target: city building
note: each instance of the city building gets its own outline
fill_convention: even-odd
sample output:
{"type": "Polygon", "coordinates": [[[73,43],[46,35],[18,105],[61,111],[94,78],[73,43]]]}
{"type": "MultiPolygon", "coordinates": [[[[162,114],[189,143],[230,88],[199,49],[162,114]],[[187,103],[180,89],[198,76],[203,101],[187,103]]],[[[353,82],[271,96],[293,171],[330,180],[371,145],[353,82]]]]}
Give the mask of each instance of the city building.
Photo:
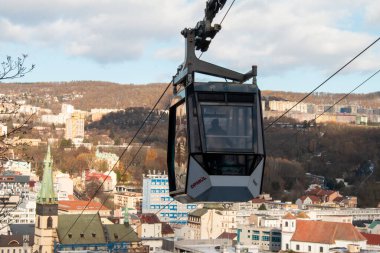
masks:
{"type": "Polygon", "coordinates": [[[0,252],[5,253],[22,253],[32,253],[33,238],[32,237],[31,239],[29,235],[1,235],[0,238],[0,252]]]}
{"type": "Polygon", "coordinates": [[[282,112],[290,110],[305,113],[309,112],[308,111],[308,106],[306,103],[302,103],[302,102],[297,104],[297,102],[291,101],[281,101],[271,100],[273,101],[269,101],[269,106],[270,110],[276,111],[280,111],[282,112]]]}
{"type": "Polygon", "coordinates": [[[39,112],[41,108],[39,107],[34,106],[30,105],[28,105],[24,104],[26,105],[21,105],[18,110],[18,113],[27,114],[25,115],[30,115],[39,113],[39,112]]]}
{"type": "Polygon", "coordinates": [[[58,199],[56,194],[54,190],[53,181],[53,177],[52,168],[53,160],[51,156],[50,150],[50,146],[48,146],[47,154],[44,160],[44,166],[43,177],[41,187],[38,193],[37,198],[36,214],[35,233],[34,241],[33,252],[44,253],[49,252],[53,252],[54,248],[54,243],[57,239],[57,234],[56,229],[58,225],[58,199]]]}
{"type": "Polygon", "coordinates": [[[281,248],[281,228],[265,227],[261,227],[253,225],[242,225],[238,226],[237,233],[237,242],[243,245],[257,245],[260,250],[271,251],[278,252],[281,248]]]}
{"type": "Polygon", "coordinates": [[[163,245],[163,238],[168,239],[166,238],[174,237],[174,232],[170,225],[166,223],[160,221],[156,214],[150,213],[145,213],[138,215],[139,219],[139,225],[137,226],[137,230],[139,237],[142,241],[142,244],[148,246],[150,252],[155,252],[161,250],[163,245]]]}
{"type": "Polygon", "coordinates": [[[368,233],[373,234],[379,234],[380,236],[380,220],[374,220],[368,227],[367,229],[368,233]]]}
{"type": "Polygon", "coordinates": [[[97,108],[93,108],[95,109],[91,109],[90,113],[92,122],[93,121],[98,121],[102,119],[104,115],[114,112],[122,111],[119,109],[113,109],[97,108]]]}
{"type": "Polygon", "coordinates": [[[69,174],[62,173],[58,173],[55,177],[56,181],[54,184],[55,190],[57,194],[59,202],[61,200],[69,200],[71,195],[72,197],[74,193],[74,183],[69,174]]]}
{"type": "Polygon", "coordinates": [[[79,214],[61,214],[58,218],[58,226],[57,230],[58,240],[55,244],[54,252],[63,252],[67,251],[72,253],[77,252],[135,252],[148,253],[150,250],[144,250],[144,247],[139,246],[140,239],[128,223],[120,224],[103,224],[99,215],[89,214],[82,214],[79,219],[79,214]]]}
{"type": "Polygon", "coordinates": [[[70,139],[74,142],[82,142],[84,138],[84,114],[76,112],[73,112],[70,117],[66,119],[65,135],[65,139],[70,139]]]}
{"type": "Polygon", "coordinates": [[[143,175],[143,192],[142,213],[157,213],[159,219],[163,222],[175,223],[182,224],[186,224],[188,217],[188,213],[193,210],[198,206],[195,204],[182,204],[179,202],[175,201],[170,197],[169,193],[168,176],[164,174],[157,174],[154,172],[151,174],[143,175]]]}
{"type": "Polygon", "coordinates": [[[236,218],[236,213],[238,212],[232,209],[219,208],[216,206],[205,205],[203,208],[197,209],[189,213],[188,223],[187,225],[190,229],[187,236],[188,239],[202,240],[207,239],[215,239],[224,232],[230,232],[228,233],[236,232],[237,227],[236,218]]]}
{"type": "Polygon", "coordinates": [[[352,224],[337,222],[330,222],[310,220],[300,220],[288,213],[283,219],[282,224],[282,235],[281,250],[292,250],[296,252],[328,253],[331,248],[348,248],[354,245],[360,249],[366,249],[366,239],[352,224]]]}
{"type": "Polygon", "coordinates": [[[367,250],[374,252],[380,252],[380,234],[375,234],[361,233],[367,240],[367,250]]]}
{"type": "Polygon", "coordinates": [[[0,136],[5,137],[3,136],[7,136],[7,125],[1,124],[0,122],[0,136]]]}
{"type": "Polygon", "coordinates": [[[94,171],[90,172],[87,170],[85,173],[85,183],[86,187],[91,187],[91,183],[95,181],[103,184],[103,191],[108,192],[112,191],[114,188],[114,183],[110,175],[107,174],[107,171],[105,174],[94,171]]]}
{"type": "Polygon", "coordinates": [[[67,123],[64,115],[60,113],[61,114],[56,115],[50,114],[46,114],[41,116],[41,122],[44,123],[49,124],[53,124],[58,125],[67,123]]]}
{"type": "Polygon", "coordinates": [[[119,163],[119,158],[116,154],[107,152],[100,152],[99,149],[96,149],[96,151],[95,155],[97,159],[98,160],[102,160],[106,162],[107,162],[108,168],[108,170],[110,170],[117,167],[119,163]]]}
{"type": "Polygon", "coordinates": [[[58,213],[61,214],[94,214],[99,213],[100,217],[110,217],[111,215],[111,210],[100,203],[94,200],[90,202],[89,201],[75,200],[60,200],[62,201],[58,201],[58,213]]]}
{"type": "Polygon", "coordinates": [[[142,207],[142,193],[132,192],[122,192],[118,193],[114,193],[114,202],[115,208],[121,207],[125,207],[127,208],[131,211],[135,213],[141,213],[142,207]]]}
{"type": "Polygon", "coordinates": [[[17,174],[27,176],[31,176],[31,163],[24,161],[13,160],[9,160],[3,165],[5,173],[6,172],[14,172],[11,174],[17,174]]]}

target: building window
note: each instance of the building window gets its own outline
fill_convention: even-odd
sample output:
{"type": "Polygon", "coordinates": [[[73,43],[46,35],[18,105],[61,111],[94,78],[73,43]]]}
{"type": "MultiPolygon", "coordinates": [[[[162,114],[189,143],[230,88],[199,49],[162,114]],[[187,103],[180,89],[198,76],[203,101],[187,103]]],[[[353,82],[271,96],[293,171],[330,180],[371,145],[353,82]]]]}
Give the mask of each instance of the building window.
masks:
{"type": "Polygon", "coordinates": [[[51,216],[49,216],[47,220],[47,228],[52,228],[53,224],[53,220],[51,216]]]}
{"type": "Polygon", "coordinates": [[[323,252],[323,247],[320,247],[320,252],[323,252]]]}
{"type": "Polygon", "coordinates": [[[297,243],[296,247],[297,252],[300,248],[298,244],[297,243]]]}
{"type": "Polygon", "coordinates": [[[286,220],[285,225],[285,227],[288,227],[288,222],[286,220]]]}
{"type": "Polygon", "coordinates": [[[286,244],[286,250],[290,249],[289,248],[289,244],[286,244]]]}
{"type": "Polygon", "coordinates": [[[308,246],[308,251],[311,252],[311,246],[308,246]]]}

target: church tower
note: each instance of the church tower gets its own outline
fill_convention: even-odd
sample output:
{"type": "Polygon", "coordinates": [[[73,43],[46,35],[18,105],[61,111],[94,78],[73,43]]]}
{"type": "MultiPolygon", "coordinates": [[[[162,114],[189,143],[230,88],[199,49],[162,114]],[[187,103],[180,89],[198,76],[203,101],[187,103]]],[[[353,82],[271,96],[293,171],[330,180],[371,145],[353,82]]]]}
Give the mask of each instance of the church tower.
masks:
{"type": "Polygon", "coordinates": [[[54,251],[54,241],[57,240],[57,234],[56,229],[58,225],[58,201],[57,196],[54,190],[53,181],[52,166],[53,162],[50,151],[50,146],[48,146],[47,152],[46,156],[44,160],[44,166],[43,177],[40,190],[37,196],[36,207],[36,212],[35,235],[34,241],[33,252],[44,253],[50,253],[54,251]]]}

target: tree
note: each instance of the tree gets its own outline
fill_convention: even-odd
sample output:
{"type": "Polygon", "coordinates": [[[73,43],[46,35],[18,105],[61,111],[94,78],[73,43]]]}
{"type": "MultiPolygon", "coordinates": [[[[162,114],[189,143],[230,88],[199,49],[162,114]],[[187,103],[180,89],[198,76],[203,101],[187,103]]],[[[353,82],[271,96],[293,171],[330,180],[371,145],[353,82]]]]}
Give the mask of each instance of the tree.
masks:
{"type": "MultiPolygon", "coordinates": [[[[26,118],[18,113],[20,106],[20,104],[12,98],[7,96],[0,96],[0,113],[2,120],[0,123],[1,126],[7,126],[3,128],[6,131],[0,131],[0,161],[8,161],[9,153],[10,149],[14,155],[14,148],[25,146],[25,144],[12,137],[19,137],[19,135],[25,134],[30,131],[31,127],[30,126],[34,114],[32,114],[26,118]],[[14,121],[15,118],[21,120],[17,125],[17,119],[15,123],[14,121]]],[[[6,56],[6,60],[1,63],[0,74],[0,81],[5,80],[20,78],[26,74],[30,72],[35,68],[34,64],[30,67],[25,67],[25,62],[27,55],[23,53],[22,57],[18,57],[15,61],[11,56],[6,56]]]]}
{"type": "Polygon", "coordinates": [[[267,210],[266,206],[264,205],[266,204],[261,204],[259,208],[257,209],[260,210],[267,210]]]}
{"type": "Polygon", "coordinates": [[[93,180],[87,183],[86,184],[86,194],[89,198],[93,198],[98,197],[103,194],[103,186],[99,189],[101,182],[97,180],[93,180]]]}
{"type": "MultiPolygon", "coordinates": [[[[0,125],[0,166],[2,167],[4,162],[9,160],[10,155],[15,156],[16,152],[20,152],[25,154],[26,147],[28,144],[20,140],[20,136],[27,134],[31,129],[31,125],[34,114],[26,117],[19,113],[20,104],[13,98],[4,95],[0,97],[0,114],[1,118],[0,125]]],[[[35,68],[34,64],[30,67],[25,66],[25,61],[28,55],[24,55],[15,59],[9,56],[1,63],[0,72],[0,81],[14,79],[23,77],[26,74],[30,72],[35,68]]],[[[3,189],[1,189],[3,193],[0,197],[1,206],[0,207],[0,223],[7,219],[11,212],[17,209],[19,205],[23,202],[25,196],[19,196],[13,192],[8,193],[3,189]]]]}

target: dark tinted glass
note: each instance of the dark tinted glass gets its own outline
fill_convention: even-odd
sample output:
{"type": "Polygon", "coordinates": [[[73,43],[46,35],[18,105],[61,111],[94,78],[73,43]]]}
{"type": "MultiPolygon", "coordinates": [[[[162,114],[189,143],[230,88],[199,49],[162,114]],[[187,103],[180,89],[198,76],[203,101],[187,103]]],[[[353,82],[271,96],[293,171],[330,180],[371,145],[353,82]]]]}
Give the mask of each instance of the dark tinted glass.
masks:
{"type": "Polygon", "coordinates": [[[175,148],[174,165],[175,169],[175,178],[176,190],[180,190],[185,189],[186,185],[187,169],[187,161],[188,161],[187,157],[188,153],[187,134],[187,126],[186,109],[186,105],[187,104],[183,103],[176,108],[176,119],[175,142],[174,141],[175,148]]]}
{"type": "Polygon", "coordinates": [[[209,152],[237,151],[244,152],[252,152],[253,148],[253,137],[252,114],[252,107],[246,106],[236,106],[214,105],[201,105],[205,137],[206,151],[209,152]]]}
{"type": "Polygon", "coordinates": [[[258,155],[241,155],[219,154],[200,154],[194,156],[198,163],[205,169],[208,174],[213,175],[237,175],[235,176],[251,175],[254,170],[262,159],[262,156],[258,155]]]}

